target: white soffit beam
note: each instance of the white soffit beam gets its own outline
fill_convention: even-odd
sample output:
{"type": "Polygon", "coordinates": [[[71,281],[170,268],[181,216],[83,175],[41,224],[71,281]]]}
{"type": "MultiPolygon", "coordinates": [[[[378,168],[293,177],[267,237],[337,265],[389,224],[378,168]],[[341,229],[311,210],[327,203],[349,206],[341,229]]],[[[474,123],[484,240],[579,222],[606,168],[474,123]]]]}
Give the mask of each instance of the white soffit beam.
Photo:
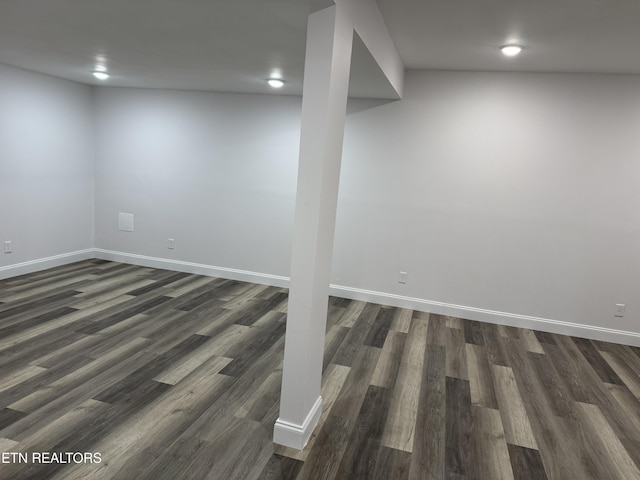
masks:
{"type": "Polygon", "coordinates": [[[336,4],[343,6],[351,21],[354,29],[371,54],[389,83],[397,95],[397,98],[401,98],[403,93],[404,77],[404,66],[390,35],[375,0],[335,0],[336,4]]]}

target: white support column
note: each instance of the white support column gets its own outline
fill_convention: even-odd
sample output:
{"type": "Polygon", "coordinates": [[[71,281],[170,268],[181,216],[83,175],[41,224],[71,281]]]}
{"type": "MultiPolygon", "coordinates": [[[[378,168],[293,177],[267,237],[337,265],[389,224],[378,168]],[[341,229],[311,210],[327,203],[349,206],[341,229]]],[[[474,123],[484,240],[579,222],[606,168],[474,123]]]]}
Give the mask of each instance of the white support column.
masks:
{"type": "Polygon", "coordinates": [[[280,411],[274,430],[274,442],[301,450],[307,442],[320,417],[322,401],[320,394],[324,342],[340,170],[352,49],[353,27],[341,4],[310,14],[308,26],[302,109],[300,152],[287,325],[280,411]]]}

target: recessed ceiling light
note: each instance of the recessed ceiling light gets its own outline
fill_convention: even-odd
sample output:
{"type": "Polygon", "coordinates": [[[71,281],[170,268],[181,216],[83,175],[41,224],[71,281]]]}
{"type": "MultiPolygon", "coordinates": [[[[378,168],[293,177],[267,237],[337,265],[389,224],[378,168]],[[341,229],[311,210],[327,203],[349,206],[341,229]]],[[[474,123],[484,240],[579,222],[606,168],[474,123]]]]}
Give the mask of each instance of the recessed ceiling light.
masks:
{"type": "Polygon", "coordinates": [[[93,76],[98,79],[101,80],[106,80],[109,78],[109,74],[103,71],[102,71],[97,70],[93,72],[93,76]]]}
{"type": "Polygon", "coordinates": [[[500,48],[501,52],[506,56],[511,57],[518,55],[522,50],[522,47],[517,45],[505,45],[500,48]]]}
{"type": "Polygon", "coordinates": [[[284,81],[280,79],[276,78],[271,78],[269,79],[268,80],[268,84],[273,88],[280,88],[284,86],[284,81]]]}

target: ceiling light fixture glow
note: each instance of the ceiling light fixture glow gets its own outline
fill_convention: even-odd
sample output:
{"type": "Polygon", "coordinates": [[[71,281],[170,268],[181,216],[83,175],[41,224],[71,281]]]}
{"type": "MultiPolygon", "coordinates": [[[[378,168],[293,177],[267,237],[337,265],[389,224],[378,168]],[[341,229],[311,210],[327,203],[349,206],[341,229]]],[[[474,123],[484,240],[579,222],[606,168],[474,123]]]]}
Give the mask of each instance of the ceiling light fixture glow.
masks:
{"type": "Polygon", "coordinates": [[[284,81],[280,79],[276,78],[271,78],[269,79],[268,80],[268,84],[273,88],[282,88],[284,85],[284,81]]]}
{"type": "Polygon", "coordinates": [[[93,72],[93,76],[99,80],[106,80],[109,78],[109,74],[103,71],[99,71],[97,70],[93,72]]]}
{"type": "Polygon", "coordinates": [[[522,51],[522,47],[517,45],[505,45],[500,48],[501,52],[506,56],[511,57],[516,56],[522,51]]]}

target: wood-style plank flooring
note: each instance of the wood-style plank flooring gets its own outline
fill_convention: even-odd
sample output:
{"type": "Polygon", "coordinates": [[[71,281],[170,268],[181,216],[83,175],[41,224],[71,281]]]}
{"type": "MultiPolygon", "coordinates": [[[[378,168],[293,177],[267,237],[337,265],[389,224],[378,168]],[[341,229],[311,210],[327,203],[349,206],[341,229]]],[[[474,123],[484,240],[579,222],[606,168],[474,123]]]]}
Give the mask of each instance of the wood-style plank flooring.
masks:
{"type": "Polygon", "coordinates": [[[577,338],[489,324],[331,297],[330,301],[322,391],[324,406],[320,423],[306,448],[300,452],[273,445],[271,437],[278,410],[287,301],[285,289],[94,260],[0,281],[0,479],[120,479],[124,480],[193,479],[456,479],[640,480],[640,349],[577,338]],[[100,463],[75,463],[66,453],[100,453],[100,463]],[[33,454],[55,453],[68,463],[33,461],[33,454]]]}

